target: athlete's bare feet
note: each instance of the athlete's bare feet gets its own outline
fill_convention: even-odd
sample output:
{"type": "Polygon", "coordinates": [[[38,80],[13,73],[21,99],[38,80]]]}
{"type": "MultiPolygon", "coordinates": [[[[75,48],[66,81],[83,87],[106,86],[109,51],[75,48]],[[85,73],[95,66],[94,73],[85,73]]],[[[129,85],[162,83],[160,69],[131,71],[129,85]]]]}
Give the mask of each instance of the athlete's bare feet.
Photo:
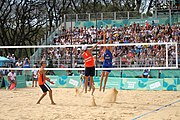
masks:
{"type": "Polygon", "coordinates": [[[92,96],[94,96],[93,93],[94,95],[95,88],[93,85],[92,90],[92,96]]]}
{"type": "Polygon", "coordinates": [[[103,87],[103,92],[105,92],[105,87],[103,87]]]}
{"type": "Polygon", "coordinates": [[[50,104],[55,105],[57,104],[53,102],[53,103],[50,104]]]}
{"type": "Polygon", "coordinates": [[[101,93],[101,89],[102,89],[100,86],[99,90],[101,93]]]}
{"type": "Polygon", "coordinates": [[[90,93],[91,89],[91,88],[89,88],[88,90],[90,93]]]}

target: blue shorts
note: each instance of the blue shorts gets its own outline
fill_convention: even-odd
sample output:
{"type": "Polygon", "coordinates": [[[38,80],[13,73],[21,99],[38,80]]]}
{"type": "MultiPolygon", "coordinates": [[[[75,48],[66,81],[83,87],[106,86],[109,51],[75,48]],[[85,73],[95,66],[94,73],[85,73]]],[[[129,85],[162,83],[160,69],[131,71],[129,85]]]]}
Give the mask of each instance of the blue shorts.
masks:
{"type": "MultiPolygon", "coordinates": [[[[112,68],[112,66],[103,65],[102,68],[112,68]]],[[[112,71],[110,70],[104,70],[102,71],[106,71],[110,73],[112,71]]]]}

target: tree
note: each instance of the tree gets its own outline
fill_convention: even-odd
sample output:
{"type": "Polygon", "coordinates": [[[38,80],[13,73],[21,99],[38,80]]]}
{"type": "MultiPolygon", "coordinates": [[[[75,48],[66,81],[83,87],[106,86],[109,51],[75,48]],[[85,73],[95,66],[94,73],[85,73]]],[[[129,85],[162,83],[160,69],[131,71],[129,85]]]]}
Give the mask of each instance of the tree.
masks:
{"type": "MultiPolygon", "coordinates": [[[[53,26],[54,27],[58,27],[60,19],[66,14],[92,13],[96,12],[100,13],[103,12],[112,12],[131,11],[135,11],[139,12],[142,8],[146,8],[148,6],[145,6],[144,1],[149,2],[147,11],[150,11],[155,1],[153,0],[108,0],[110,1],[104,0],[1,0],[0,3],[0,45],[6,46],[7,45],[13,45],[11,46],[18,45],[32,45],[37,44],[37,42],[45,35],[43,34],[47,34],[47,31],[52,31],[53,26]]],[[[8,49],[10,50],[5,49],[6,55],[9,51],[11,53],[15,53],[17,49],[8,49]]],[[[26,55],[28,56],[34,52],[25,50],[26,55]]],[[[20,55],[17,56],[22,56],[21,50],[20,52],[16,52],[20,55]]],[[[87,14],[81,17],[87,18],[87,14]]],[[[136,14],[132,15],[136,16],[136,14]]]]}
{"type": "MultiPolygon", "coordinates": [[[[0,44],[4,46],[18,46],[22,45],[23,46],[28,45],[32,45],[37,43],[36,39],[39,35],[39,31],[40,31],[42,27],[45,23],[43,16],[43,12],[38,7],[44,5],[40,2],[36,2],[36,0],[18,0],[20,1],[14,0],[2,0],[0,3],[0,38],[1,42],[0,44]]],[[[17,49],[5,49],[6,55],[9,51],[11,54],[16,52],[17,49]]],[[[22,55],[22,50],[19,50],[18,58],[19,57],[22,55]]],[[[29,56],[28,52],[25,48],[26,55],[29,56]]],[[[31,53],[33,52],[31,51],[30,51],[31,53]]]]}

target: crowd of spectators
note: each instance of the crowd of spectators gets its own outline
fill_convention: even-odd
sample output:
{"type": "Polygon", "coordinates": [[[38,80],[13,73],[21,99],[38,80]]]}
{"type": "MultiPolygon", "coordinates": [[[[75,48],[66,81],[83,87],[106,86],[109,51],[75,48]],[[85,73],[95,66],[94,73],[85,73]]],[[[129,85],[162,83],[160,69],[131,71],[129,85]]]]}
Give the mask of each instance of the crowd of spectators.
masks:
{"type": "MultiPolygon", "coordinates": [[[[76,27],[71,28],[67,29],[62,29],[61,33],[60,35],[56,34],[52,40],[50,45],[68,45],[72,44],[73,45],[94,44],[103,40],[103,38],[105,33],[107,43],[109,39],[113,40],[113,44],[134,43],[155,43],[172,42],[176,42],[180,43],[180,28],[178,25],[174,25],[170,26],[168,23],[167,25],[161,24],[163,25],[155,24],[153,20],[152,22],[146,21],[145,24],[141,24],[135,23],[129,25],[119,26],[112,25],[111,27],[107,26],[101,26],[100,28],[96,28],[92,26],[88,28],[85,26],[80,28],[76,27]],[[111,38],[108,36],[112,36],[111,38]]],[[[113,46],[113,67],[162,67],[166,66],[166,45],[138,45],[130,46],[113,46]]],[[[43,49],[41,54],[41,58],[37,58],[39,59],[33,63],[37,63],[43,59],[48,59],[49,63],[48,62],[49,67],[56,67],[60,68],[73,67],[73,68],[78,67],[83,67],[83,61],[81,53],[81,47],[74,47],[70,48],[66,47],[67,48],[59,47],[54,48],[50,47],[52,48],[43,49]]],[[[7,57],[11,62],[8,67],[24,68],[28,68],[34,64],[30,65],[30,61],[28,57],[22,59],[20,58],[15,58],[15,55],[9,53],[7,57]]],[[[168,44],[168,66],[175,66],[176,62],[176,49],[174,45],[168,44]]],[[[102,63],[98,60],[103,54],[103,47],[97,47],[96,51],[93,52],[95,60],[97,58],[96,63],[97,63],[97,67],[101,67],[102,63]],[[97,57],[96,56],[97,53],[97,57]]],[[[178,55],[180,56],[180,45],[178,45],[178,55]]],[[[23,71],[18,71],[17,75],[21,75],[23,71]]],[[[178,59],[180,62],[180,58],[178,59]]]]}
{"type": "MultiPolygon", "coordinates": [[[[154,21],[150,22],[146,21],[144,25],[136,23],[130,24],[129,26],[125,24],[124,26],[116,26],[114,25],[110,27],[108,26],[101,26],[100,28],[96,28],[92,26],[88,28],[85,26],[80,28],[76,27],[67,29],[62,29],[61,33],[60,35],[56,34],[52,40],[50,45],[75,45],[94,44],[103,41],[105,38],[107,42],[111,39],[115,45],[113,47],[113,67],[165,67],[167,62],[166,61],[166,53],[168,50],[168,66],[171,67],[176,65],[176,48],[175,44],[162,45],[156,44],[158,45],[137,45],[129,46],[131,45],[123,46],[119,46],[116,44],[143,43],[155,43],[174,42],[178,42],[178,57],[180,54],[180,26],[176,25],[169,26],[171,24],[163,25],[165,24],[159,25],[155,24],[154,21]]],[[[81,51],[81,47],[51,47],[47,49],[42,49],[41,56],[35,63],[37,63],[44,59],[48,59],[48,66],[46,67],[53,68],[67,68],[67,67],[71,68],[84,67],[84,63],[81,51]]],[[[31,64],[29,57],[23,58],[16,58],[14,54],[9,53],[7,57],[10,60],[10,64],[7,64],[7,67],[12,68],[12,67],[19,68],[29,68],[33,66],[37,67],[38,65],[31,64]]],[[[97,62],[97,67],[101,67],[103,62],[98,59],[102,57],[104,51],[102,46],[96,49],[93,53],[96,64],[97,62]]],[[[32,72],[25,69],[24,73],[26,78],[26,80],[30,80],[32,72]]],[[[6,75],[11,71],[5,70],[1,70],[0,75],[6,75]]],[[[22,70],[16,71],[16,75],[23,75],[22,70]]],[[[55,75],[54,71],[47,71],[47,74],[55,75]]],[[[72,71],[66,71],[68,75],[73,75],[72,71]]],[[[143,75],[148,77],[146,70],[143,75]]],[[[180,57],[178,59],[180,64],[180,57]]]]}
{"type": "MultiPolygon", "coordinates": [[[[28,57],[24,58],[20,59],[22,58],[16,58],[14,54],[11,54],[9,52],[7,57],[9,60],[9,62],[6,62],[3,66],[3,67],[12,68],[30,68],[30,59],[28,57]]],[[[11,71],[7,70],[1,70],[0,72],[5,75],[6,75],[11,71]]],[[[22,70],[19,70],[15,73],[18,75],[22,75],[22,70]]],[[[29,71],[25,71],[25,73],[30,74],[29,71]]]]}
{"type": "MultiPolygon", "coordinates": [[[[89,28],[84,27],[86,26],[80,28],[76,27],[67,29],[63,29],[60,35],[55,35],[54,39],[51,42],[52,45],[67,45],[74,44],[72,45],[87,44],[92,44],[103,40],[104,33],[106,36],[107,42],[110,38],[109,37],[111,33],[112,35],[113,44],[126,43],[151,43],[176,42],[180,43],[180,27],[176,25],[169,26],[169,24],[165,25],[164,24],[160,25],[155,24],[154,21],[150,22],[146,21],[144,25],[141,25],[137,23],[130,24],[129,26],[125,24],[124,26],[116,26],[114,25],[110,27],[108,26],[102,26],[99,28],[95,28],[93,25],[89,28]],[[97,41],[95,40],[97,36],[97,41]]],[[[166,45],[135,45],[133,46],[123,46],[113,47],[113,66],[116,67],[144,67],[142,66],[149,67],[153,66],[156,67],[162,67],[166,66],[166,45]]],[[[58,68],[67,67],[71,67],[71,62],[73,67],[83,67],[83,60],[81,56],[81,48],[76,47],[70,48],[64,48],[51,48],[47,49],[42,52],[42,57],[48,57],[53,63],[54,67],[60,67],[58,68]],[[72,54],[72,59],[70,58],[72,54]]],[[[175,46],[170,44],[168,47],[168,62],[169,66],[175,66],[176,63],[175,46]]],[[[98,60],[103,54],[103,50],[100,46],[97,50],[97,56],[98,60]]],[[[97,60],[98,66],[99,67],[101,66],[101,62],[97,60]]],[[[180,55],[180,51],[178,50],[178,54],[180,55]]],[[[94,51],[94,55],[96,55],[96,51],[94,51]]],[[[178,44],[178,49],[180,48],[178,44]]]]}

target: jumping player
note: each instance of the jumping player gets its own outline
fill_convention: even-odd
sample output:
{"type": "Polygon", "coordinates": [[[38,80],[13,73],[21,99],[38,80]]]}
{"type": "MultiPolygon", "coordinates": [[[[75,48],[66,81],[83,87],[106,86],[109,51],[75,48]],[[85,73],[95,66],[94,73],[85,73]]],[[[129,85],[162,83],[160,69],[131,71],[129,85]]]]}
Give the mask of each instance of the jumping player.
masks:
{"type": "MultiPolygon", "coordinates": [[[[106,46],[108,47],[104,46],[104,53],[101,59],[102,59],[103,63],[103,68],[112,68],[112,56],[113,58],[112,53],[112,47],[110,46],[106,46]]],[[[111,71],[112,70],[103,70],[101,74],[100,84],[100,88],[99,91],[101,91],[102,87],[102,83],[105,75],[104,85],[103,90],[104,93],[106,85],[108,78],[108,76],[111,71]]],[[[103,43],[104,44],[106,44],[106,34],[104,34],[103,43]]],[[[109,40],[110,38],[109,43],[112,44],[111,35],[109,36],[109,40]]]]}
{"type": "Polygon", "coordinates": [[[90,78],[90,86],[92,90],[92,96],[95,90],[93,77],[95,74],[95,66],[94,59],[92,53],[92,52],[94,49],[98,44],[98,43],[90,49],[89,48],[88,50],[86,45],[82,46],[82,48],[83,54],[82,54],[84,59],[85,65],[84,63],[85,67],[85,93],[87,93],[88,79],[89,76],[90,78]]]}
{"type": "Polygon", "coordinates": [[[47,92],[48,91],[49,91],[49,95],[51,102],[51,104],[55,105],[55,102],[53,101],[52,92],[51,88],[46,84],[46,81],[50,82],[51,84],[55,84],[51,81],[50,80],[48,77],[46,77],[44,69],[46,66],[46,62],[45,61],[41,61],[41,67],[39,71],[38,72],[38,83],[43,92],[43,94],[38,101],[37,104],[40,104],[41,100],[46,96],[47,92]]]}

